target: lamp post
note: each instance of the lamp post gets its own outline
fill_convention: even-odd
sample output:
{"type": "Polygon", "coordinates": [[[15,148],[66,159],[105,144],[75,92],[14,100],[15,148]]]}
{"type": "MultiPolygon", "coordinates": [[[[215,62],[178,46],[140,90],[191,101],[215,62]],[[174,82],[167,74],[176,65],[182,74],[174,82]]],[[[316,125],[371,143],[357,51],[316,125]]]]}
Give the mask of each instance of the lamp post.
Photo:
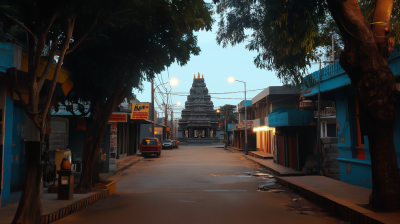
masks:
{"type": "MultiPolygon", "coordinates": [[[[158,85],[154,88],[154,82],[155,81],[151,80],[151,89],[152,93],[151,98],[152,103],[151,101],[152,107],[151,105],[152,113],[152,121],[153,119],[154,120],[154,96],[155,90],[158,86],[169,83],[171,85],[169,86],[174,86],[178,85],[179,81],[177,80],[179,79],[173,78],[168,81],[170,82],[166,82],[158,85]]],[[[167,94],[167,103],[165,104],[166,106],[165,123],[166,125],[167,123],[167,113],[168,95],[168,91],[167,94]]],[[[153,139],[155,137],[154,130],[154,121],[153,121],[152,125],[152,135],[153,139]]]]}
{"type": "Polygon", "coordinates": [[[247,110],[246,89],[246,82],[234,79],[233,77],[229,77],[228,80],[228,82],[232,83],[235,82],[235,81],[244,83],[244,94],[245,98],[244,102],[245,106],[245,155],[248,155],[247,142],[247,110]]]}

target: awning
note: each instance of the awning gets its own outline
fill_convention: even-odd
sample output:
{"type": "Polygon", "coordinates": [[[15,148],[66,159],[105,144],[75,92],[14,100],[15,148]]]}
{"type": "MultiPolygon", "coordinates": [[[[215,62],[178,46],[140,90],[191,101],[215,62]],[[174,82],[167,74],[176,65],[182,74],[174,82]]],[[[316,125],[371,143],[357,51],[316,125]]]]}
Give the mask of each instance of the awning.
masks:
{"type": "Polygon", "coordinates": [[[315,122],[314,113],[313,111],[297,110],[293,107],[284,107],[286,108],[281,108],[275,109],[272,113],[268,115],[268,121],[269,127],[295,126],[310,126],[310,122],[315,122]]]}
{"type": "MultiPolygon", "coordinates": [[[[320,88],[320,92],[330,91],[331,90],[336,89],[341,87],[346,86],[351,84],[350,79],[346,73],[343,74],[338,76],[333,77],[333,78],[322,81],[321,80],[320,88]]],[[[303,97],[313,96],[314,95],[318,94],[318,85],[315,85],[310,93],[304,94],[303,97]]]]}

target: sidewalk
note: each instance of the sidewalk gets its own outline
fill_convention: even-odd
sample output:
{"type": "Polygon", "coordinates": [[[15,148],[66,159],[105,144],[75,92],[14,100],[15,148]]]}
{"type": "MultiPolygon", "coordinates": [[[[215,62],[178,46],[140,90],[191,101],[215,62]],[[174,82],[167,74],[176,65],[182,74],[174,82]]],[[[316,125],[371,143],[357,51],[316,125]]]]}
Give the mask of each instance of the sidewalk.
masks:
{"type": "MultiPolygon", "coordinates": [[[[107,189],[103,190],[93,191],[82,193],[74,193],[73,200],[57,200],[57,193],[43,193],[43,197],[41,198],[42,206],[42,216],[43,224],[47,224],[55,221],[80,210],[94,203],[98,200],[105,198],[113,193],[111,189],[107,189]]],[[[128,168],[142,159],[142,157],[136,155],[134,156],[130,156],[116,161],[116,169],[109,173],[104,174],[100,174],[101,178],[107,179],[117,173],[119,173],[128,168]]],[[[13,219],[18,207],[18,203],[15,203],[0,209],[0,224],[10,224],[13,219]]]]}
{"type": "MultiPolygon", "coordinates": [[[[270,159],[260,159],[247,155],[249,156],[243,155],[248,159],[261,165],[272,171],[276,175],[277,182],[291,189],[311,201],[336,215],[353,223],[361,223],[376,224],[381,223],[396,224],[400,224],[400,212],[375,212],[368,209],[369,196],[372,190],[371,189],[349,184],[345,182],[336,180],[323,176],[284,176],[284,167],[275,163],[270,159]],[[278,170],[281,175],[278,175],[278,170]]],[[[286,168],[292,170],[294,169],[286,168]]]]}
{"type": "MultiPolygon", "coordinates": [[[[237,152],[245,152],[245,149],[241,149],[236,147],[230,146],[227,147],[231,150],[235,150],[237,152]]],[[[256,151],[256,149],[248,149],[248,151],[256,151]]]]}
{"type": "Polygon", "coordinates": [[[141,160],[144,157],[137,155],[132,155],[134,156],[129,156],[121,159],[117,159],[116,162],[115,168],[111,168],[110,166],[110,170],[109,173],[100,173],[100,177],[103,179],[107,179],[112,176],[123,171],[141,160]]]}

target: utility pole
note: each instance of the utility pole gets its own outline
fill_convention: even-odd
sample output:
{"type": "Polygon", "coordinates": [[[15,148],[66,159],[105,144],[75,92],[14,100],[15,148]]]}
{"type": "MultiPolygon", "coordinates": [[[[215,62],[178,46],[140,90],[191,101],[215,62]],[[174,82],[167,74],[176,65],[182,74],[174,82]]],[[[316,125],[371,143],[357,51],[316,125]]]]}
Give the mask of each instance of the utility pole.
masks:
{"type": "Polygon", "coordinates": [[[320,159],[321,155],[320,150],[320,110],[321,102],[320,95],[320,91],[321,73],[321,60],[320,62],[319,69],[318,86],[318,114],[317,139],[317,171],[319,176],[321,169],[321,163],[320,159]]]}
{"type": "Polygon", "coordinates": [[[334,52],[334,33],[332,33],[332,56],[331,60],[334,64],[335,59],[334,52]]]}
{"type": "Polygon", "coordinates": [[[154,83],[152,78],[151,83],[151,104],[152,116],[151,120],[153,121],[152,126],[152,136],[154,139],[155,135],[155,131],[154,128],[155,130],[154,119],[155,115],[154,102],[154,83]]]}
{"type": "MultiPolygon", "coordinates": [[[[167,112],[168,108],[168,93],[166,93],[167,97],[167,100],[165,104],[165,124],[167,128],[168,126],[168,110],[167,112]]],[[[167,133],[167,131],[165,135],[166,137],[167,138],[168,138],[167,133]]]]}
{"type": "Polygon", "coordinates": [[[245,96],[245,155],[248,155],[247,142],[247,106],[246,91],[246,82],[244,82],[245,96]]]}
{"type": "Polygon", "coordinates": [[[174,137],[173,139],[174,134],[173,131],[174,133],[173,119],[173,109],[171,112],[171,130],[170,128],[171,134],[171,138],[173,141],[174,137]]]}

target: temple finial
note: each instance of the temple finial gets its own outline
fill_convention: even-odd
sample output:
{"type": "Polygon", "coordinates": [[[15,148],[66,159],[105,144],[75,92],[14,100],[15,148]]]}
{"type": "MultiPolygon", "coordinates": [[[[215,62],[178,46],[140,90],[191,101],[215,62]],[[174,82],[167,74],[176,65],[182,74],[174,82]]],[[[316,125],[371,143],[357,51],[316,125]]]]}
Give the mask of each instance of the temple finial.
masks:
{"type": "Polygon", "coordinates": [[[202,75],[202,79],[204,79],[203,73],[202,75]]]}
{"type": "Polygon", "coordinates": [[[198,71],[198,79],[200,79],[200,73],[198,71]]]}
{"type": "Polygon", "coordinates": [[[194,79],[196,79],[195,74],[194,75],[194,79]]]}

